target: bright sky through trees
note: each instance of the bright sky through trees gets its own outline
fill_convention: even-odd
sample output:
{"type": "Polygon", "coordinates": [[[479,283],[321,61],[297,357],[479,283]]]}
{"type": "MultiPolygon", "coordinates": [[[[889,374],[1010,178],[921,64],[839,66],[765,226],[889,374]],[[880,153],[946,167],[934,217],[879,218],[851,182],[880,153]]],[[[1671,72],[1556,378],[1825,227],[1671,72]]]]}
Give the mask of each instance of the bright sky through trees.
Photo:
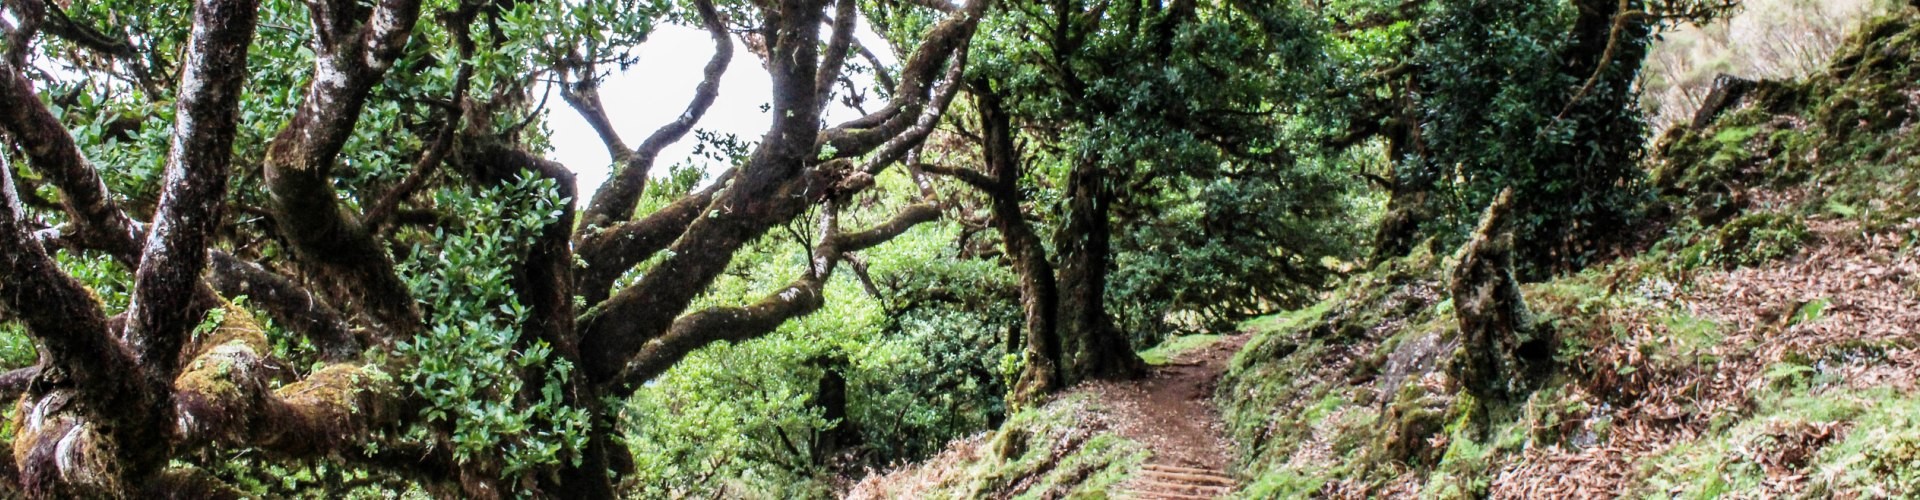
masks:
{"type": "MultiPolygon", "coordinates": [[[[625,136],[638,137],[681,115],[701,78],[701,69],[712,54],[712,42],[707,33],[696,27],[668,24],[659,26],[638,50],[641,62],[628,71],[611,73],[604,82],[602,96],[612,122],[625,136]]],[[[771,119],[762,108],[771,92],[770,78],[759,61],[735,38],[736,55],[723,78],[719,98],[698,125],[696,129],[738,135],[742,141],[757,141],[771,119]]],[[[575,171],[580,193],[593,193],[607,177],[611,160],[600,140],[582,117],[560,101],[557,88],[549,90],[547,111],[554,149],[548,156],[575,171]]],[[[691,154],[700,142],[691,137],[664,149],[655,175],[666,175],[670,165],[692,162],[704,165],[713,174],[717,163],[691,154]]],[[[890,66],[898,60],[880,37],[862,21],[857,32],[857,38],[890,66]]],[[[827,121],[843,120],[856,116],[838,101],[828,108],[827,121]]],[[[871,87],[871,74],[848,74],[855,82],[871,87]]]]}

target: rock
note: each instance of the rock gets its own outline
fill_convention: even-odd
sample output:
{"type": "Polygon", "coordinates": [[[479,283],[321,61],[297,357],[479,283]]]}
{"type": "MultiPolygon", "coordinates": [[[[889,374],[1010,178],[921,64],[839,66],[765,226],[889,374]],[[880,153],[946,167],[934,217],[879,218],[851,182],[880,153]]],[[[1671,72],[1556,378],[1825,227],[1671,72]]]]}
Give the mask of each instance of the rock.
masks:
{"type": "Polygon", "coordinates": [[[1727,74],[1720,74],[1715,79],[1709,93],[1692,119],[1690,128],[1696,132],[1704,130],[1723,112],[1734,107],[1751,91],[1756,88],[1758,82],[1727,74]]]}

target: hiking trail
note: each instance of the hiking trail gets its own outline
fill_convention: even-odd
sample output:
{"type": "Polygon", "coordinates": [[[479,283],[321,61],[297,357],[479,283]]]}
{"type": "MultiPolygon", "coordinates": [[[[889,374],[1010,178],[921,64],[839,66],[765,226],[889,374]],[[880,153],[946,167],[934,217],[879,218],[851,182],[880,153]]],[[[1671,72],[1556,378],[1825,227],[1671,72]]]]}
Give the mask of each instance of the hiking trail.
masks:
{"type": "Polygon", "coordinates": [[[1214,389],[1232,357],[1251,336],[1242,333],[1223,336],[1213,343],[1177,354],[1165,364],[1151,367],[1145,378],[1128,381],[1106,381],[1089,383],[1085,390],[1113,409],[1114,431],[1127,438],[1145,444],[1154,455],[1116,491],[1123,498],[1182,500],[1219,498],[1237,489],[1239,482],[1227,473],[1232,461],[1232,449],[1213,399],[1214,389]]]}

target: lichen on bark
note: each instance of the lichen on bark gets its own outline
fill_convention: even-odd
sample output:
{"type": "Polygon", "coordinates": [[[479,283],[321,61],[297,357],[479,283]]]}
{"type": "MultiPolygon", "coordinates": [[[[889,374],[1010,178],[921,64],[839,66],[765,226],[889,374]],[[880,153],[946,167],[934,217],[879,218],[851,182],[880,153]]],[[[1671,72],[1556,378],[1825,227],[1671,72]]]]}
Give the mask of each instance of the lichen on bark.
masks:
{"type": "Polygon", "coordinates": [[[1482,397],[1503,400],[1522,394],[1550,365],[1552,332],[1534,319],[1526,304],[1514,272],[1514,244],[1509,222],[1513,218],[1511,189],[1502,192],[1488,208],[1470,239],[1456,254],[1456,262],[1448,277],[1448,286],[1460,331],[1457,355],[1447,363],[1448,372],[1464,389],[1482,397]]]}

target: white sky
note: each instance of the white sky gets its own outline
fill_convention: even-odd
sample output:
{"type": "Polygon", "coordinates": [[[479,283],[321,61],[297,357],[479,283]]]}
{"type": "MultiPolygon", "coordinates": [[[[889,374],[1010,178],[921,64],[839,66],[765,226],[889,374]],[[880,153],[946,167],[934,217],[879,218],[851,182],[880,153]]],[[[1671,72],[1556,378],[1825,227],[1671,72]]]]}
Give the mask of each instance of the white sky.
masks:
{"type": "MultiPolygon", "coordinates": [[[[713,52],[713,43],[706,30],[682,25],[660,25],[636,52],[640,60],[629,71],[608,76],[601,86],[601,98],[615,128],[626,143],[635,147],[657,128],[677,118],[685,109],[713,52]]],[[[760,109],[770,100],[771,81],[757,57],[735,38],[734,55],[722,80],[718,98],[695,129],[735,134],[744,142],[758,141],[772,122],[770,114],[760,109]]],[[[549,95],[547,118],[554,150],[547,155],[577,173],[578,202],[590,198],[609,173],[610,158],[601,140],[588,124],[556,95],[549,95]]],[[[722,166],[692,155],[697,139],[691,132],[683,139],[664,150],[650,172],[656,176],[664,175],[672,164],[695,161],[713,174],[722,166]]],[[[897,63],[882,39],[861,22],[856,36],[889,66],[897,63]]],[[[853,117],[857,113],[836,103],[828,109],[829,123],[853,117]]],[[[870,75],[853,75],[856,83],[871,86],[870,75]]],[[[858,54],[851,54],[848,60],[865,64],[858,54]]],[[[868,109],[876,109],[879,105],[869,100],[868,109]]]]}

